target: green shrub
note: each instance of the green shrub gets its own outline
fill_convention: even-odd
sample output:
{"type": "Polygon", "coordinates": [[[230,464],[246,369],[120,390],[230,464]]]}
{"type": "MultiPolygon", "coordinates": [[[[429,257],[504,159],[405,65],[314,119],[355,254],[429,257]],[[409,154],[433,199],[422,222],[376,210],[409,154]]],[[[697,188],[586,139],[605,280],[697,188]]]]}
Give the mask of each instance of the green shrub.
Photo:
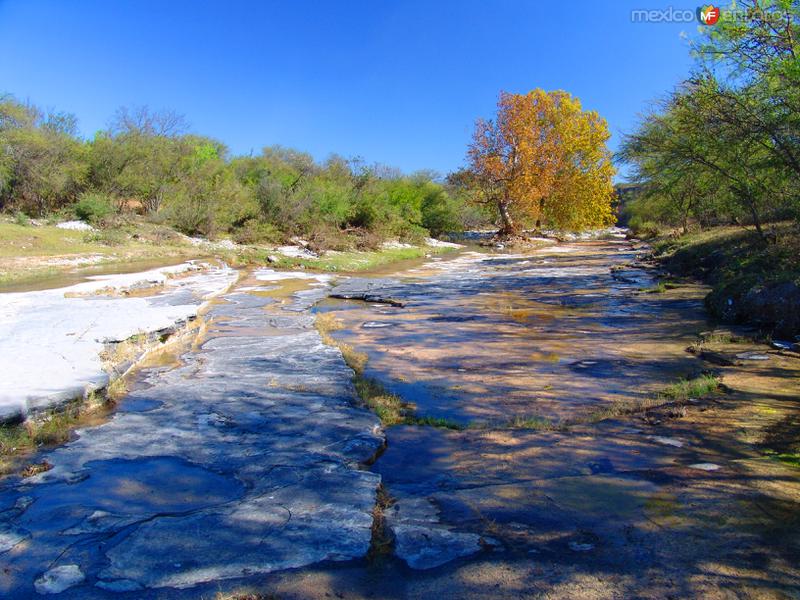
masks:
{"type": "Polygon", "coordinates": [[[30,226],[30,218],[24,212],[18,211],[14,215],[14,220],[15,224],[22,226],[30,226]]]}
{"type": "Polygon", "coordinates": [[[209,204],[201,199],[180,196],[176,196],[165,210],[166,221],[181,232],[187,235],[200,235],[210,238],[217,232],[209,204]]]}
{"type": "Polygon", "coordinates": [[[97,192],[84,192],[80,197],[74,208],[75,215],[80,219],[88,223],[97,224],[114,212],[114,209],[110,198],[105,194],[97,192]]]}
{"type": "Polygon", "coordinates": [[[238,244],[252,245],[268,243],[276,243],[282,240],[282,234],[273,224],[253,219],[248,221],[240,228],[234,231],[233,236],[233,240],[238,244]]]}
{"type": "Polygon", "coordinates": [[[644,239],[651,239],[660,235],[662,230],[662,226],[655,222],[642,219],[638,217],[632,217],[629,222],[629,226],[633,233],[637,236],[644,239]]]}

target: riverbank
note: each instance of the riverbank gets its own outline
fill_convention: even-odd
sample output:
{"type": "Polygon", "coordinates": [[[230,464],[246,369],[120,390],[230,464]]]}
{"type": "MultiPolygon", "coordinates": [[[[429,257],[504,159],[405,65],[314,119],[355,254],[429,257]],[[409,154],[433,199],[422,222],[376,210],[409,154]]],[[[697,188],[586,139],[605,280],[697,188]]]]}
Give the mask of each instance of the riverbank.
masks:
{"type": "Polygon", "coordinates": [[[375,249],[313,252],[305,240],[296,239],[289,245],[238,244],[229,239],[209,240],[185,236],[167,227],[141,221],[104,229],[97,229],[78,221],[55,224],[38,223],[31,220],[22,225],[5,218],[0,221],[0,293],[7,291],[22,291],[59,287],[79,282],[89,276],[141,271],[174,264],[186,260],[211,258],[220,260],[233,267],[269,264],[277,268],[295,268],[334,272],[354,272],[367,270],[396,262],[455,250],[459,245],[432,239],[425,240],[416,245],[387,241],[375,249]]]}
{"type": "Polygon", "coordinates": [[[800,342],[800,289],[800,234],[792,224],[779,224],[776,228],[777,239],[774,243],[766,244],[756,232],[745,230],[740,227],[718,227],[705,231],[661,238],[653,241],[653,257],[669,272],[679,276],[700,278],[713,287],[706,298],[706,305],[712,315],[722,322],[749,325],[757,328],[764,334],[791,343],[800,342]]]}

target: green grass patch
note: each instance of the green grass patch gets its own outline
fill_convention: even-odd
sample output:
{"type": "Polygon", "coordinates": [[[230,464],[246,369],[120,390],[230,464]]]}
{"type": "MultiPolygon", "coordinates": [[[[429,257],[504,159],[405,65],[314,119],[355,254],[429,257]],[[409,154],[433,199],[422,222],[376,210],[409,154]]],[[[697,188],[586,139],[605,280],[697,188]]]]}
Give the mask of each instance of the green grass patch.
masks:
{"type": "Polygon", "coordinates": [[[704,374],[701,376],[677,382],[666,387],[657,394],[658,397],[673,402],[682,402],[692,398],[701,398],[712,394],[718,391],[719,387],[719,381],[714,375],[704,374]]]}
{"type": "Polygon", "coordinates": [[[772,459],[776,460],[782,463],[795,468],[800,468],[800,453],[780,453],[773,451],[767,451],[765,454],[772,459]]]}
{"type": "Polygon", "coordinates": [[[415,416],[415,405],[404,400],[396,394],[390,392],[377,380],[364,376],[364,370],[368,361],[368,355],[355,350],[351,345],[335,339],[330,332],[341,330],[345,326],[335,315],[325,312],[316,314],[315,325],[324,343],[339,348],[346,363],[354,371],[353,381],[356,392],[361,401],[379,417],[383,426],[402,425],[413,425],[438,427],[456,430],[465,429],[463,425],[444,418],[415,416]]]}
{"type": "Polygon", "coordinates": [[[406,417],[405,423],[411,425],[426,426],[456,430],[462,430],[468,428],[465,425],[445,418],[439,417],[426,416],[420,417],[416,416],[406,417]]]}
{"type": "Polygon", "coordinates": [[[569,421],[564,425],[570,425],[584,423],[595,423],[605,420],[637,414],[668,405],[675,405],[677,409],[681,407],[690,399],[698,399],[712,395],[719,391],[720,385],[719,379],[714,376],[705,374],[698,377],[682,380],[667,386],[652,396],[625,402],[618,402],[598,408],[581,417],[569,421]]]}
{"type": "Polygon", "coordinates": [[[405,402],[398,396],[389,392],[376,380],[364,377],[356,372],[354,378],[354,384],[359,397],[380,419],[383,425],[389,426],[408,423],[413,414],[414,406],[405,402]]]}
{"type": "Polygon", "coordinates": [[[329,252],[317,259],[282,257],[273,265],[279,268],[293,269],[300,268],[311,270],[331,272],[355,272],[375,269],[396,262],[421,258],[429,254],[438,254],[454,250],[450,248],[427,247],[400,248],[392,248],[370,251],[329,252]]]}
{"type": "Polygon", "coordinates": [[[45,225],[35,227],[6,222],[0,222],[0,258],[26,256],[49,256],[66,254],[91,253],[99,253],[108,252],[108,247],[101,244],[85,241],[86,232],[60,229],[54,226],[45,225]]]}

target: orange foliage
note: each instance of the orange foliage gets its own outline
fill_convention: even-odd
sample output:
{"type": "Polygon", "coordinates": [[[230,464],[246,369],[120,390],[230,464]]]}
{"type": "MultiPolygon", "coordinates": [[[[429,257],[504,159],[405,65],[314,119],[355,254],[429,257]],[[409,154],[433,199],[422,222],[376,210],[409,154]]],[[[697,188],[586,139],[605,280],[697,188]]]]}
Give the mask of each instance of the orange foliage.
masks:
{"type": "Polygon", "coordinates": [[[579,100],[564,91],[547,92],[537,88],[525,95],[501,93],[495,121],[478,120],[468,154],[473,180],[477,182],[478,200],[495,204],[503,223],[502,233],[511,234],[519,230],[518,219],[536,223],[538,228],[544,222],[559,228],[578,229],[607,225],[613,222],[611,203],[613,195],[611,155],[606,145],[610,135],[605,121],[595,111],[583,111],[579,100]]]}

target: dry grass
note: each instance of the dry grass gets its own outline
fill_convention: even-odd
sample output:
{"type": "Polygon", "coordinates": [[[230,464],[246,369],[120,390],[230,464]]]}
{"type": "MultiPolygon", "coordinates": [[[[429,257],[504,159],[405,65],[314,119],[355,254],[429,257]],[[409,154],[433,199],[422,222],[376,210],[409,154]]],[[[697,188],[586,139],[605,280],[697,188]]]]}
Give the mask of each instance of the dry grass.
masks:
{"type": "Polygon", "coordinates": [[[21,471],[21,477],[26,478],[34,476],[47,471],[53,468],[53,465],[48,462],[49,461],[44,460],[43,462],[30,464],[21,471]]]}
{"type": "Polygon", "coordinates": [[[391,531],[386,524],[385,511],[395,503],[395,499],[390,496],[385,486],[381,482],[378,486],[376,493],[376,501],[373,511],[373,526],[372,524],[370,547],[367,556],[368,560],[374,561],[391,556],[393,552],[394,540],[391,531]]]}
{"type": "Polygon", "coordinates": [[[316,315],[315,326],[320,334],[322,340],[325,344],[339,348],[347,365],[358,375],[362,374],[368,361],[368,355],[357,351],[350,345],[335,339],[330,333],[336,331],[343,329],[344,325],[341,320],[331,313],[323,312],[316,315]]]}
{"type": "Polygon", "coordinates": [[[73,401],[64,406],[40,414],[21,423],[0,425],[0,475],[8,474],[15,471],[20,460],[41,448],[62,444],[69,440],[72,432],[75,428],[87,422],[99,412],[108,408],[112,403],[103,395],[93,392],[85,398],[73,401]]]}
{"type": "Polygon", "coordinates": [[[534,430],[539,431],[560,431],[565,428],[565,424],[561,422],[555,422],[540,416],[517,416],[499,426],[502,428],[534,430]]]}

